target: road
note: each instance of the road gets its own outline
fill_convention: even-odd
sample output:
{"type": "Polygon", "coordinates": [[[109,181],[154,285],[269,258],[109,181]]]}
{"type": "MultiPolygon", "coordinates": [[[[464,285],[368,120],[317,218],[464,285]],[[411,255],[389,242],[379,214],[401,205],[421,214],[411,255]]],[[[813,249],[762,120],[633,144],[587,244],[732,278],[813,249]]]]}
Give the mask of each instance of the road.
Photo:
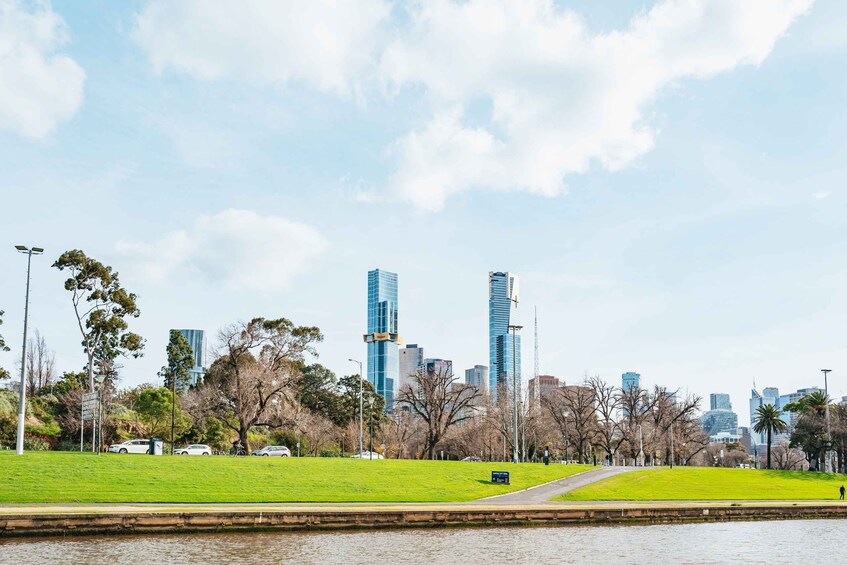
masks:
{"type": "Polygon", "coordinates": [[[472,502],[476,504],[510,505],[515,504],[539,504],[548,502],[554,498],[571,491],[622,473],[645,469],[641,467],[616,467],[603,467],[574,475],[569,477],[520,491],[479,500],[472,502]]]}

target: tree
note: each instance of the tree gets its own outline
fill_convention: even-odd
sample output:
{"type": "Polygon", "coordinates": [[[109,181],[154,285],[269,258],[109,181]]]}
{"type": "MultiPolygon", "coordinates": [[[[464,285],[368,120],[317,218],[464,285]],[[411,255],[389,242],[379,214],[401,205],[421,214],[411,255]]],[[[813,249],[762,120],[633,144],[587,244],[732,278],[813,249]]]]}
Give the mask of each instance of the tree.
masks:
{"type": "Polygon", "coordinates": [[[782,433],[787,427],[787,423],[780,418],[781,411],[772,404],[765,404],[757,408],[753,429],[754,433],[766,433],[767,449],[767,468],[771,469],[771,452],[772,434],[782,433]]]}
{"type": "MultiPolygon", "coordinates": [[[[3,336],[0,333],[0,352],[8,352],[10,349],[5,343],[3,336]]],[[[1,367],[0,368],[0,380],[8,379],[10,376],[7,370],[1,367]]],[[[4,311],[0,310],[0,325],[4,324],[3,323],[3,319],[4,311]]]]}
{"type": "Polygon", "coordinates": [[[167,365],[160,370],[159,374],[163,379],[165,387],[181,395],[187,389],[190,383],[190,371],[193,367],[195,359],[193,350],[187,338],[179,330],[171,330],[167,347],[167,365]]]}
{"type": "Polygon", "coordinates": [[[337,381],[336,375],[321,364],[313,364],[302,367],[300,371],[300,378],[298,384],[298,399],[300,403],[314,414],[318,414],[330,420],[337,426],[342,426],[349,420],[341,409],[341,398],[335,392],[337,381]]]}
{"type": "Polygon", "coordinates": [[[27,394],[32,397],[41,390],[52,385],[55,371],[55,354],[48,348],[44,338],[36,328],[34,337],[29,339],[26,360],[26,376],[27,394]]]}
{"type": "Polygon", "coordinates": [[[293,387],[300,375],[300,369],[307,355],[317,355],[314,345],[324,339],[317,327],[296,326],[285,318],[275,319],[255,318],[249,322],[234,324],[220,331],[221,355],[211,366],[201,387],[197,389],[202,409],[218,417],[224,425],[237,432],[242,444],[246,446],[248,431],[254,426],[281,427],[285,425],[283,414],[284,404],[295,402],[293,387]]]}
{"type": "Polygon", "coordinates": [[[450,427],[469,418],[475,408],[474,403],[480,396],[479,391],[474,387],[457,382],[457,378],[449,371],[439,368],[430,370],[419,369],[412,378],[412,382],[402,388],[398,396],[398,404],[407,408],[422,419],[426,426],[426,438],[423,457],[433,459],[436,446],[450,427]]]}
{"type": "Polygon", "coordinates": [[[174,398],[170,390],[164,387],[159,388],[147,388],[139,392],[135,405],[135,410],[139,418],[146,428],[147,434],[152,436],[155,435],[163,436],[170,422],[170,418],[173,408],[173,402],[174,398]]]}
{"type": "Polygon", "coordinates": [[[568,438],[568,444],[574,448],[578,462],[588,462],[591,448],[597,429],[596,407],[594,401],[594,392],[590,386],[584,385],[565,385],[544,396],[542,402],[545,407],[562,434],[568,438]]]}
{"type": "Polygon", "coordinates": [[[136,301],[136,295],[129,292],[120,285],[118,274],[109,266],[104,265],[79,250],[72,250],[64,253],[51,265],[61,271],[69,270],[70,276],[64,283],[65,289],[72,293],[72,301],[82,339],[82,345],[87,358],[88,386],[90,391],[94,391],[94,363],[110,367],[119,356],[141,357],[145,341],[139,335],[129,331],[126,317],[137,318],[140,314],[136,301]]]}
{"type": "Polygon", "coordinates": [[[606,451],[610,464],[614,453],[621,440],[619,424],[615,419],[621,398],[614,386],[607,383],[597,375],[589,380],[588,383],[593,392],[598,420],[598,430],[597,437],[599,445],[606,451]]]}
{"type": "Polygon", "coordinates": [[[373,412],[381,418],[385,408],[385,402],[383,397],[377,393],[373,384],[357,375],[350,375],[341,378],[338,384],[339,405],[336,418],[332,418],[341,424],[358,420],[360,402],[359,397],[360,384],[362,388],[362,403],[363,409],[373,401],[373,412]]]}

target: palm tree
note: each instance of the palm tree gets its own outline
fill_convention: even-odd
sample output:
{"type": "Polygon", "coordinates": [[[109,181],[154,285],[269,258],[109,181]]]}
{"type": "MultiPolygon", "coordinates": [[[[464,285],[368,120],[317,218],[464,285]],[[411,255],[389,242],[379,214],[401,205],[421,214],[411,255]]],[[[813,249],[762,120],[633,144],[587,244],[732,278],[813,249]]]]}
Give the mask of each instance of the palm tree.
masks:
{"type": "Polygon", "coordinates": [[[771,450],[772,434],[776,434],[784,432],[787,427],[787,423],[780,418],[781,411],[772,404],[767,404],[759,407],[756,411],[756,419],[754,423],[753,429],[755,433],[767,433],[767,468],[771,469],[771,450]]]}
{"type": "Polygon", "coordinates": [[[831,402],[827,395],[822,391],[815,391],[806,395],[800,399],[784,406],[785,411],[794,412],[801,414],[814,414],[819,416],[823,416],[826,410],[826,406],[831,402]]]}

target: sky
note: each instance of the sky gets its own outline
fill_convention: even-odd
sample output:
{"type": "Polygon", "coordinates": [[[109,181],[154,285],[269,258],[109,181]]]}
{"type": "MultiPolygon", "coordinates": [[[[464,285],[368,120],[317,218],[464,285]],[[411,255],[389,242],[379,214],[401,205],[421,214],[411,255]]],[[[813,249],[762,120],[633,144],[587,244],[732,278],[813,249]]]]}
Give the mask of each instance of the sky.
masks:
{"type": "Polygon", "coordinates": [[[148,340],[143,358],[123,360],[122,385],[156,382],[170,328],[204,328],[212,350],[219,327],[258,316],[320,327],[325,337],[318,360],[340,375],[358,371],[347,358],[365,358],[367,271],[376,267],[399,273],[399,333],[433,357],[452,359],[457,372],[488,361],[487,272],[509,270],[521,276],[524,380],[533,375],[533,309],[538,311],[540,372],[574,383],[596,373],[618,385],[623,371],[641,372],[642,381],[694,394],[729,393],[741,424],[749,422],[748,401],[752,384],[789,390],[822,384],[820,368],[830,368],[831,396],[847,395],[847,355],[844,347],[847,142],[847,4],[839,0],[457,1],[280,3],[271,1],[0,1],[0,242],[0,309],[7,312],[0,331],[13,351],[0,354],[0,365],[14,371],[21,345],[26,261],[13,245],[44,246],[46,255],[33,258],[30,327],[43,333],[61,371],[81,369],[85,361],[69,295],[52,263],[63,251],[77,248],[118,270],[123,285],[139,295],[140,316],[130,327],[148,340]]]}

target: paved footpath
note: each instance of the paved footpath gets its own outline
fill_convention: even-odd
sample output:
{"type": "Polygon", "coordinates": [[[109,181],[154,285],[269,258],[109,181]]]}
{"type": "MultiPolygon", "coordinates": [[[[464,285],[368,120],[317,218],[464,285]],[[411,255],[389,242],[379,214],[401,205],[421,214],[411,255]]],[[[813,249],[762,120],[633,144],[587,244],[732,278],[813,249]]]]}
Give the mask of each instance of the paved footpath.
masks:
{"type": "Polygon", "coordinates": [[[498,505],[527,504],[537,504],[549,502],[554,498],[571,491],[608,478],[627,472],[646,469],[641,467],[603,467],[591,470],[562,479],[533,487],[524,490],[474,501],[475,504],[494,504],[498,505]]]}

